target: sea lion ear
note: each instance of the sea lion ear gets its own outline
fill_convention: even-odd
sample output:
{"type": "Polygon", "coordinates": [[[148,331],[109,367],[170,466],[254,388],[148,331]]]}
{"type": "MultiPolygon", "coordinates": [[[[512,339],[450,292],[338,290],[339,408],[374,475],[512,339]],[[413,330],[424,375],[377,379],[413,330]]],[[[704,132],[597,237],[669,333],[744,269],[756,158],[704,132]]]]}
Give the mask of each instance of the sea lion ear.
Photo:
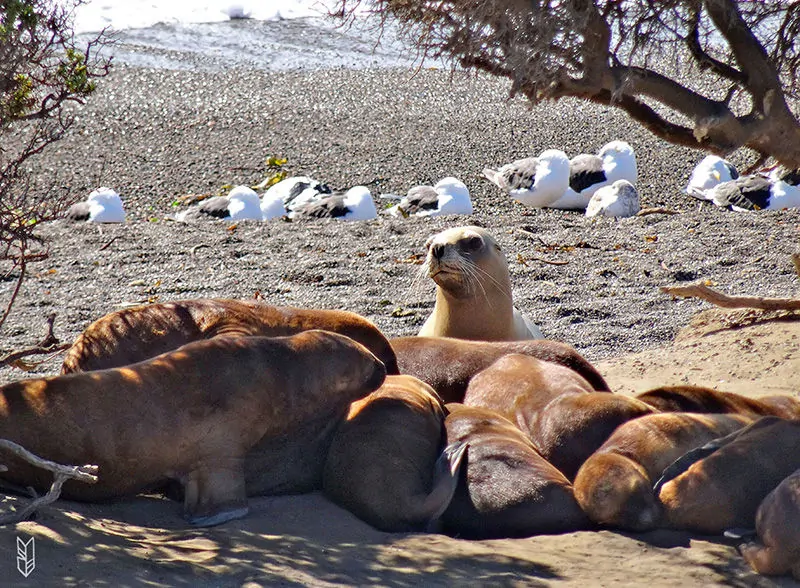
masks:
{"type": "Polygon", "coordinates": [[[433,235],[426,240],[424,247],[426,251],[430,249],[431,244],[432,245],[434,239],[433,235]]]}

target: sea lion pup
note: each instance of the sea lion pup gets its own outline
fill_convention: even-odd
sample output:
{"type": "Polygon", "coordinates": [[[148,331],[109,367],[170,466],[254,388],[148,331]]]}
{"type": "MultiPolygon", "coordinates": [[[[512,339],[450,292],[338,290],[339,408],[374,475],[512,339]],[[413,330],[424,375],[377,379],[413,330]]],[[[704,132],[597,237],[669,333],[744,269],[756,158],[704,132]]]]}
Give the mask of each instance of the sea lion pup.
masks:
{"type": "Polygon", "coordinates": [[[387,340],[372,322],[354,313],[337,310],[323,310],[273,306],[254,300],[212,299],[195,299],[159,303],[128,308],[110,313],[90,324],[67,351],[63,361],[62,374],[128,365],[173,350],[189,342],[221,335],[234,336],[285,336],[312,329],[322,329],[342,334],[366,346],[386,365],[387,373],[398,374],[393,351],[387,340]]]}
{"type": "Polygon", "coordinates": [[[424,381],[434,388],[445,402],[462,402],[469,382],[478,373],[487,368],[500,358],[511,353],[527,355],[572,369],[585,379],[597,391],[609,391],[609,387],[602,376],[575,348],[568,344],[547,339],[511,342],[470,341],[443,337],[402,337],[389,340],[396,355],[400,373],[412,375],[424,381]]]}
{"type": "Polygon", "coordinates": [[[439,398],[428,385],[412,376],[388,376],[381,388],[352,404],[345,420],[339,425],[328,452],[323,479],[323,490],[329,498],[380,530],[394,532],[424,530],[436,522],[450,502],[458,481],[458,472],[465,447],[458,443],[443,452],[445,410],[439,398]]]}
{"type": "Polygon", "coordinates": [[[742,544],[739,549],[744,558],[756,572],[766,575],[780,575],[792,573],[795,579],[800,580],[800,470],[797,470],[783,481],[762,500],[756,514],[756,529],[759,541],[742,544]]]}
{"type": "Polygon", "coordinates": [[[538,411],[530,415],[518,425],[527,434],[542,456],[558,469],[570,480],[574,480],[580,467],[609,437],[622,424],[637,418],[657,412],[654,408],[634,398],[602,392],[585,393],[565,393],[555,398],[538,411]]]}
{"type": "MultiPolygon", "coordinates": [[[[90,501],[125,496],[163,485],[170,479],[178,479],[184,487],[184,513],[192,524],[203,526],[218,524],[247,514],[244,464],[246,452],[265,436],[284,434],[316,415],[350,403],[376,389],[385,379],[385,366],[363,346],[342,335],[316,330],[281,338],[255,337],[222,337],[190,343],[176,350],[127,367],[13,382],[0,388],[0,438],[10,439],[43,458],[62,463],[99,465],[98,481],[94,486],[67,481],[62,490],[66,498],[90,501]]],[[[2,478],[16,484],[49,488],[50,474],[12,457],[2,478]]]]}
{"type": "Polygon", "coordinates": [[[529,439],[512,423],[493,410],[453,403],[445,406],[450,412],[445,421],[448,443],[461,442],[468,445],[467,454],[455,495],[442,518],[444,531],[450,534],[472,539],[518,537],[574,531],[589,528],[590,522],[575,501],[570,483],[561,473],[538,454],[529,439]]]}
{"type": "Polygon", "coordinates": [[[782,481],[800,467],[800,421],[782,419],[770,416],[762,418],[749,427],[709,445],[715,450],[708,456],[694,463],[677,476],[675,471],[666,473],[657,494],[664,506],[665,520],[670,527],[712,534],[721,533],[731,527],[753,527],[759,503],[782,481]]]}
{"type": "Polygon", "coordinates": [[[492,409],[514,422],[525,432],[529,416],[538,412],[551,400],[565,393],[582,393],[595,392],[590,383],[574,370],[552,362],[543,361],[535,357],[513,353],[501,357],[487,368],[478,373],[470,380],[462,404],[492,409]]]}
{"type": "Polygon", "coordinates": [[[787,418],[800,418],[800,401],[789,396],[774,395],[755,399],[731,392],[725,392],[701,386],[678,385],[659,387],[639,394],[635,397],[663,412],[729,413],[750,415],[755,417],[771,415],[787,418]]]}
{"type": "Polygon", "coordinates": [[[475,226],[465,226],[445,230],[429,238],[425,245],[427,252],[425,268],[436,284],[436,299],[433,311],[419,332],[420,336],[454,337],[464,339],[487,341],[511,341],[543,338],[539,328],[520,313],[513,305],[511,284],[507,262],[496,240],[486,229],[475,226]]]}
{"type": "Polygon", "coordinates": [[[595,453],[588,458],[578,471],[574,483],[575,497],[590,519],[599,524],[635,531],[642,531],[654,528],[660,521],[661,509],[653,489],[653,483],[667,466],[686,452],[713,439],[730,433],[750,423],[752,419],[739,415],[723,415],[680,413],[659,413],[640,417],[622,424],[595,453]]]}

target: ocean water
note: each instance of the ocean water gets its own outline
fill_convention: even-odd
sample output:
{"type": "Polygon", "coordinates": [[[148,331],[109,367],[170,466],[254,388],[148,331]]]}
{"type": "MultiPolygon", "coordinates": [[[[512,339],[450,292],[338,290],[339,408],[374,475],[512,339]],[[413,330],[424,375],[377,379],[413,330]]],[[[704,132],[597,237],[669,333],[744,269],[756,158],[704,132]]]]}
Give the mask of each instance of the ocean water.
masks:
{"type": "MultiPolygon", "coordinates": [[[[269,70],[300,70],[333,68],[410,67],[418,63],[414,52],[399,37],[397,27],[390,24],[381,32],[378,27],[378,19],[362,7],[351,22],[345,24],[328,14],[336,3],[331,0],[267,0],[243,2],[176,0],[161,2],[137,0],[91,0],[76,9],[74,26],[81,39],[88,39],[104,28],[116,41],[105,50],[119,63],[144,67],[214,71],[237,66],[269,70]]],[[[425,67],[440,67],[442,63],[426,62],[425,67]]]]}

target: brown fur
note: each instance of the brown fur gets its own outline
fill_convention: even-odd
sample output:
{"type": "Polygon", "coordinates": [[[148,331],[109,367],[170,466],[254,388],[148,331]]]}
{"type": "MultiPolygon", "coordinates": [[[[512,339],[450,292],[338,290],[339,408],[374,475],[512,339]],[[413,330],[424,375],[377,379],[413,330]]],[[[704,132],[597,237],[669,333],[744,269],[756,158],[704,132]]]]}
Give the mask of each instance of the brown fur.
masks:
{"type": "Polygon", "coordinates": [[[644,416],[621,425],[609,438],[580,468],[574,482],[575,496],[589,518],[599,524],[637,531],[649,530],[659,523],[661,513],[658,501],[652,490],[653,485],[666,467],[688,451],[704,444],[713,439],[730,433],[748,424],[751,420],[741,415],[709,415],[685,413],[661,413],[644,416]]]}
{"type": "MultiPolygon", "coordinates": [[[[378,529],[395,532],[421,530],[430,524],[433,511],[443,510],[445,505],[431,504],[428,498],[432,492],[434,465],[443,446],[444,436],[444,409],[437,395],[428,385],[410,376],[389,376],[380,388],[363,399],[353,403],[345,420],[340,424],[329,449],[324,471],[323,488],[327,496],[378,529]]],[[[448,503],[452,492],[445,497],[448,503]]]]}
{"type": "Polygon", "coordinates": [[[741,546],[740,552],[757,573],[768,575],[781,575],[791,573],[800,581],[800,470],[797,470],[778,485],[761,503],[756,514],[756,525],[759,541],[741,546]]]}
{"type": "Polygon", "coordinates": [[[780,482],[800,467],[800,421],[791,421],[773,417],[763,417],[751,426],[721,441],[721,447],[707,457],[695,463],[685,471],[662,486],[659,497],[664,506],[667,521],[671,527],[707,533],[720,533],[731,527],[753,528],[759,504],[780,482]]]}
{"type": "Polygon", "coordinates": [[[110,313],[89,325],[66,353],[62,367],[62,374],[118,367],[138,362],[175,349],[189,342],[220,336],[286,336],[310,329],[321,329],[343,334],[367,347],[384,363],[389,374],[398,374],[394,352],[386,339],[370,321],[354,313],[337,310],[320,310],[273,306],[254,300],[210,299],[197,299],[160,303],[129,308],[110,313]]]}
{"type": "Polygon", "coordinates": [[[402,337],[389,340],[396,354],[399,369],[401,373],[412,375],[424,381],[433,387],[445,402],[462,402],[469,382],[477,374],[491,365],[503,356],[514,353],[527,355],[568,367],[588,381],[595,390],[608,391],[609,387],[599,372],[570,345],[552,340],[538,340],[511,342],[470,341],[440,337],[402,337]]]}
{"type": "MultiPolygon", "coordinates": [[[[0,437],[14,441],[44,458],[67,464],[93,463],[99,466],[99,482],[93,486],[69,481],[63,487],[64,496],[81,500],[96,500],[129,495],[176,478],[184,484],[186,515],[197,524],[214,524],[246,513],[245,453],[263,438],[285,434],[320,414],[330,413],[377,388],[385,377],[385,367],[365,347],[344,336],[322,331],[311,331],[284,338],[250,337],[222,337],[190,343],[176,350],[127,367],[21,381],[0,387],[0,437]]],[[[15,484],[32,485],[40,489],[48,487],[50,475],[18,460],[9,460],[9,470],[1,476],[15,484]]]]}
{"type": "Polygon", "coordinates": [[[619,426],[628,421],[656,412],[652,407],[633,398],[601,392],[592,392],[581,394],[570,393],[558,396],[538,411],[529,415],[520,425],[543,456],[569,479],[574,480],[579,468],[609,437],[619,426]]]}
{"type": "Polygon", "coordinates": [[[755,399],[733,393],[720,391],[706,387],[685,385],[659,387],[637,395],[638,399],[649,404],[662,412],[730,413],[749,415],[754,417],[772,415],[784,418],[800,418],[800,400],[787,396],[767,396],[755,399]]]}
{"type": "Polygon", "coordinates": [[[490,409],[452,404],[446,406],[451,411],[445,421],[449,443],[460,441],[468,443],[466,463],[455,495],[443,518],[445,531],[467,538],[492,538],[530,536],[537,534],[566,532],[588,528],[589,522],[575,501],[570,483],[562,474],[538,454],[530,441],[509,421],[490,409]]]}
{"type": "Polygon", "coordinates": [[[489,367],[475,375],[470,381],[463,400],[464,405],[491,408],[518,425],[526,433],[524,426],[528,415],[535,414],[550,401],[564,393],[586,393],[595,391],[588,381],[575,371],[558,364],[541,360],[535,357],[521,354],[509,354],[500,358],[489,367]]]}

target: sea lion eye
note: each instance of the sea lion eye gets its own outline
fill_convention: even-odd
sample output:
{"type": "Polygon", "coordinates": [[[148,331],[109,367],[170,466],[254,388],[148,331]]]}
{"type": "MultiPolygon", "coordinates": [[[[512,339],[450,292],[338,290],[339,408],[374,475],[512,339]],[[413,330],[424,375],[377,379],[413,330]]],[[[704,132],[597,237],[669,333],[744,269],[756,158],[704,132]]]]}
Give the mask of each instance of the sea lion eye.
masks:
{"type": "Polygon", "coordinates": [[[479,251],[483,245],[483,241],[480,237],[476,237],[472,237],[461,242],[461,246],[462,250],[469,252],[479,251]]]}

